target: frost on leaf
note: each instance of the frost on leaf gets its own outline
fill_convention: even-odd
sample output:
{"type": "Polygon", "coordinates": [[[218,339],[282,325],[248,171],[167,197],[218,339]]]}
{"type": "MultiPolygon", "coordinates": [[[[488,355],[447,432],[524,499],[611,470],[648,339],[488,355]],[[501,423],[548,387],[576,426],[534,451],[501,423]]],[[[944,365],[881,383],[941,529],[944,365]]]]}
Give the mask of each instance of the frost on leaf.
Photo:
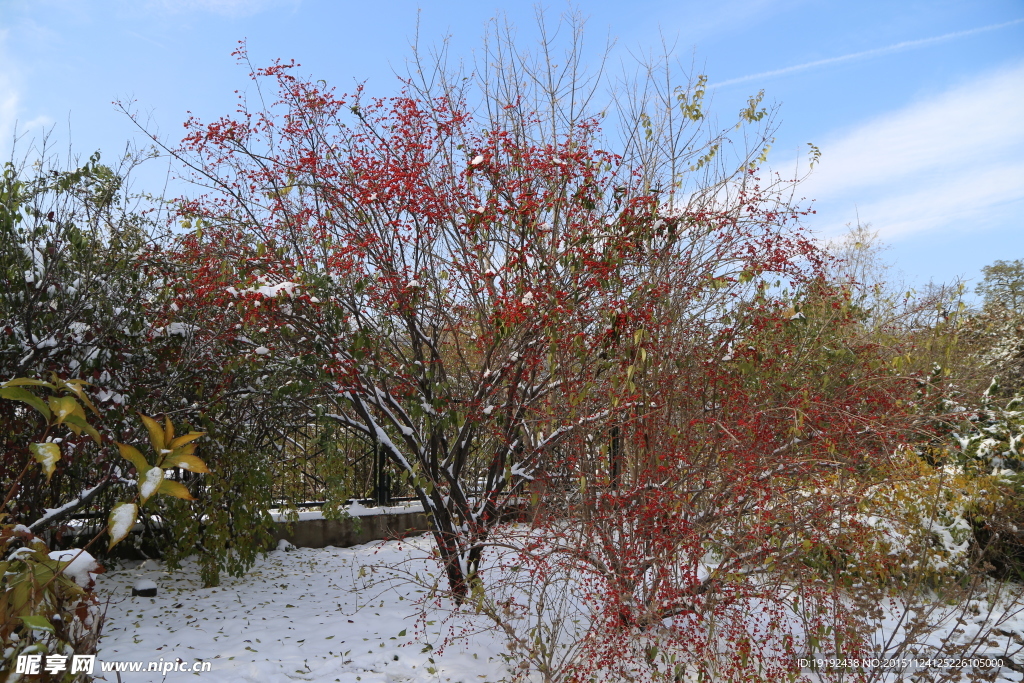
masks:
{"type": "Polygon", "coordinates": [[[147,501],[159,488],[163,480],[164,474],[164,470],[159,467],[154,467],[145,472],[144,477],[140,479],[139,484],[140,496],[143,503],[147,501]]]}
{"type": "Polygon", "coordinates": [[[84,411],[75,399],[69,396],[62,397],[48,397],[48,404],[58,424],[61,423],[70,415],[76,415],[85,420],[85,415],[84,411]]]}
{"type": "Polygon", "coordinates": [[[134,525],[137,515],[137,506],[133,503],[119,503],[113,507],[109,516],[108,521],[109,532],[111,539],[108,548],[111,548],[126,537],[134,525]]]}
{"type": "Polygon", "coordinates": [[[47,478],[48,483],[55,470],[56,463],[60,460],[61,454],[59,446],[54,443],[34,443],[29,447],[36,461],[40,463],[47,478]]]}

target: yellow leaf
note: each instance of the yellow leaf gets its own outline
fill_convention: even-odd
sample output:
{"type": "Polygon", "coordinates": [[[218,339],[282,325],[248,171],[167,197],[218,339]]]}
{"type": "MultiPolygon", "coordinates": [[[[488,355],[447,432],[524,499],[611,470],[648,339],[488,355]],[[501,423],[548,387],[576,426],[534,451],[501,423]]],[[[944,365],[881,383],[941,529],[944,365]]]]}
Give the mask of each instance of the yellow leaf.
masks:
{"type": "Polygon", "coordinates": [[[185,486],[179,482],[167,479],[163,479],[158,489],[158,493],[169,495],[185,500],[191,501],[195,500],[185,486]]]}
{"type": "Polygon", "coordinates": [[[158,491],[164,479],[164,470],[159,467],[153,467],[143,472],[139,471],[139,488],[141,501],[144,503],[158,491]]]}
{"type": "Polygon", "coordinates": [[[84,410],[72,396],[65,396],[63,397],[48,397],[48,404],[55,418],[57,424],[62,424],[66,416],[75,414],[85,419],[84,410]]]}
{"type": "Polygon", "coordinates": [[[135,448],[129,445],[117,443],[121,456],[132,463],[140,474],[148,471],[150,467],[145,457],[135,448]]]}
{"type": "Polygon", "coordinates": [[[168,444],[168,448],[174,450],[200,437],[205,436],[206,432],[191,432],[174,439],[168,444]]]}
{"type": "Polygon", "coordinates": [[[174,428],[169,416],[165,415],[164,440],[164,444],[170,444],[174,437],[174,428]]]}
{"type": "Polygon", "coordinates": [[[180,467],[191,472],[202,473],[208,473],[210,472],[203,460],[193,455],[189,454],[174,455],[172,454],[164,465],[166,467],[180,467]]]}
{"type": "Polygon", "coordinates": [[[170,455],[172,457],[182,455],[193,455],[197,447],[197,444],[192,443],[173,450],[170,455]]]}
{"type": "Polygon", "coordinates": [[[149,433],[152,446],[157,453],[165,449],[164,431],[156,420],[141,413],[139,414],[149,433]]]}
{"type": "Polygon", "coordinates": [[[108,518],[108,529],[111,539],[108,548],[108,550],[127,536],[131,531],[136,521],[138,509],[135,504],[122,502],[113,507],[108,518]]]}
{"type": "Polygon", "coordinates": [[[47,388],[56,391],[56,387],[49,383],[43,381],[25,378],[16,378],[3,383],[0,387],[34,386],[47,388]]]}
{"type": "Polygon", "coordinates": [[[55,470],[56,463],[60,460],[61,454],[59,446],[53,443],[35,443],[30,445],[30,450],[33,454],[36,461],[40,463],[47,478],[48,484],[55,470]]]}
{"type": "Polygon", "coordinates": [[[99,416],[100,414],[84,392],[83,387],[91,384],[85,380],[75,379],[66,381],[66,383],[69,389],[74,392],[81,402],[92,411],[95,415],[99,416]]]}

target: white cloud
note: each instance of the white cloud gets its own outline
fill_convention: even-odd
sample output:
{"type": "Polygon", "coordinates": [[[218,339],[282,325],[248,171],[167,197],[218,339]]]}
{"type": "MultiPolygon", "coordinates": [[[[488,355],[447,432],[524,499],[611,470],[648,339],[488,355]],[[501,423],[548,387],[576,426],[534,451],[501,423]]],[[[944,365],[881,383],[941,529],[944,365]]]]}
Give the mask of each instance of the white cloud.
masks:
{"type": "Polygon", "coordinates": [[[805,63],[730,79],[712,84],[710,88],[718,88],[751,81],[761,81],[770,78],[833,64],[859,60],[931,45],[962,37],[973,35],[1019,24],[1024,22],[1024,18],[1017,20],[970,29],[922,39],[904,41],[887,46],[805,63]]]}
{"type": "MultiPolygon", "coordinates": [[[[880,197],[858,206],[855,211],[862,221],[869,222],[885,236],[890,238],[925,232],[934,228],[953,228],[965,232],[982,230],[1007,218],[1014,204],[1024,200],[1024,161],[974,169],[970,172],[952,176],[948,180],[901,194],[880,197]]],[[[1016,216],[1020,215],[1020,207],[1016,207],[1016,216]]]]}
{"type": "Polygon", "coordinates": [[[869,222],[886,237],[961,225],[966,229],[1003,211],[1006,204],[1024,199],[1024,126],[1020,125],[1024,103],[1024,63],[983,76],[924,101],[875,119],[821,143],[822,160],[801,189],[801,194],[818,200],[819,220],[828,234],[859,217],[862,222],[869,222]]]}

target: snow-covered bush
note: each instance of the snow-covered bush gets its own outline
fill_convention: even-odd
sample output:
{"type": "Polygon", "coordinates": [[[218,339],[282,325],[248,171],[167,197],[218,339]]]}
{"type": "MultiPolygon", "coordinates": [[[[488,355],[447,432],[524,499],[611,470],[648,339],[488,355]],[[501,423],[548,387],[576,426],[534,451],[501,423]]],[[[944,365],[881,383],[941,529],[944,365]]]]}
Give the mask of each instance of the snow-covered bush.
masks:
{"type": "MultiPolygon", "coordinates": [[[[204,453],[214,472],[206,476],[196,504],[157,498],[141,521],[145,531],[126,540],[136,554],[164,556],[171,562],[199,552],[211,584],[221,570],[240,574],[272,538],[270,464],[283,450],[280,423],[306,425],[271,394],[294,386],[293,377],[267,371],[272,362],[261,356],[246,360],[239,338],[257,331],[216,328],[206,312],[182,310],[173,300],[174,289],[191,287],[190,265],[176,262],[167,251],[168,237],[158,219],[161,203],[131,195],[124,189],[133,158],[117,169],[101,164],[97,154],[71,168],[46,156],[35,164],[0,164],[0,330],[0,382],[13,377],[47,378],[51,373],[88,382],[80,388],[104,414],[95,427],[105,437],[101,445],[71,434],[61,446],[67,454],[48,480],[34,472],[21,479],[19,494],[9,511],[40,524],[31,530],[56,548],[75,543],[65,522],[71,514],[107,514],[122,494],[114,470],[123,464],[114,442],[136,442],[143,432],[131,406],[145,406],[153,412],[173,413],[177,420],[214,436],[204,453]],[[44,511],[60,508],[61,515],[47,516],[44,511]]],[[[12,452],[28,444],[20,415],[8,401],[0,401],[0,453],[12,452]]],[[[20,469],[6,461],[0,468],[0,492],[8,489],[20,469]]]]}
{"type": "Polygon", "coordinates": [[[1024,460],[1024,398],[1016,394],[1008,398],[1001,397],[999,383],[995,379],[983,394],[978,409],[968,410],[958,406],[956,414],[963,417],[951,435],[950,455],[945,469],[974,483],[978,493],[972,497],[965,509],[965,517],[971,524],[976,544],[998,575],[1020,579],[1024,574],[1024,460]]]}
{"type": "MultiPolygon", "coordinates": [[[[8,440],[3,454],[5,467],[20,472],[16,477],[12,474],[0,510],[0,637],[3,647],[2,660],[6,671],[15,672],[18,655],[69,656],[94,653],[102,620],[98,611],[90,574],[103,570],[83,548],[52,554],[46,543],[32,532],[40,520],[19,520],[17,501],[23,491],[22,484],[37,463],[46,482],[50,481],[66,449],[65,440],[85,434],[99,443],[101,436],[86,420],[85,408],[97,411],[84,393],[82,380],[65,382],[54,376],[51,382],[28,379],[14,379],[0,385],[0,403],[14,415],[16,423],[2,422],[5,429],[26,436],[17,447],[8,440]],[[49,395],[39,396],[30,389],[46,388],[49,395]]],[[[72,681],[82,674],[71,674],[70,667],[50,679],[72,681]]],[[[46,516],[58,516],[62,509],[49,510],[46,516]]]]}
{"type": "Polygon", "coordinates": [[[880,474],[878,483],[871,487],[861,502],[862,515],[858,522],[873,530],[873,543],[880,552],[872,555],[876,561],[874,566],[864,567],[857,557],[850,558],[849,566],[863,578],[871,575],[875,580],[899,586],[936,585],[951,576],[964,576],[977,568],[977,557],[970,520],[978,504],[988,504],[992,482],[984,478],[968,476],[951,468],[934,469],[911,452],[901,452],[894,455],[892,467],[880,474]]]}
{"type": "Polygon", "coordinates": [[[965,418],[952,435],[956,442],[953,457],[954,464],[967,471],[987,471],[1015,479],[1024,468],[1024,456],[1022,452],[1024,437],[1024,397],[1016,395],[1008,399],[1000,399],[1000,385],[994,380],[982,396],[979,408],[975,410],[965,410],[957,405],[954,409],[965,418]]]}
{"type": "MultiPolygon", "coordinates": [[[[4,681],[17,681],[16,662],[19,655],[56,655],[66,657],[95,654],[103,619],[98,600],[92,589],[92,576],[103,569],[84,549],[50,553],[43,540],[35,536],[23,525],[4,524],[0,529],[0,603],[0,640],[3,650],[0,660],[0,668],[8,672],[4,681]]],[[[68,665],[65,670],[48,677],[52,681],[85,680],[85,673],[72,673],[68,665]]]]}

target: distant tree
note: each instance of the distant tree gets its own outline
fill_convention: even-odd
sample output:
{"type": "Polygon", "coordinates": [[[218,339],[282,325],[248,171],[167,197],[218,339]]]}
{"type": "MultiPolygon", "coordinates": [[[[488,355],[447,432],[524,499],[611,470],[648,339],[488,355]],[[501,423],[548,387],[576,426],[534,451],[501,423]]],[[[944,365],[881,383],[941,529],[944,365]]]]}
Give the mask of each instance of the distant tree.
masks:
{"type": "Polygon", "coordinates": [[[1024,312],[1024,259],[1017,259],[1013,261],[996,260],[993,264],[982,268],[983,278],[976,288],[976,293],[984,298],[985,306],[1000,306],[1017,313],[1024,312]]]}

